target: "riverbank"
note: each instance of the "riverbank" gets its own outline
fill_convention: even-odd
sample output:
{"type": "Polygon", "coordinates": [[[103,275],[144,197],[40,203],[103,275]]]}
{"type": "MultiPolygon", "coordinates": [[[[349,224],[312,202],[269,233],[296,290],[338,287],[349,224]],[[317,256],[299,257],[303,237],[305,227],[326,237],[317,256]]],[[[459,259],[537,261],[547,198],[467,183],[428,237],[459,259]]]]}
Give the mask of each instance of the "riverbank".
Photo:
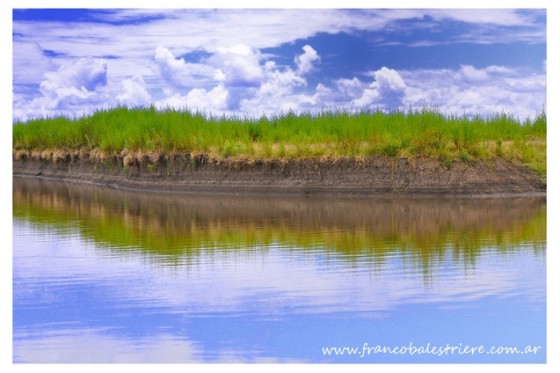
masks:
{"type": "Polygon", "coordinates": [[[461,162],[456,160],[450,163],[430,158],[398,158],[382,156],[256,160],[237,158],[215,159],[203,154],[154,154],[136,158],[129,154],[111,156],[82,153],[14,152],[13,176],[46,178],[134,190],[181,193],[214,194],[319,195],[390,195],[475,196],[524,195],[546,195],[546,184],[536,172],[525,166],[500,158],[484,161],[461,162]]]}

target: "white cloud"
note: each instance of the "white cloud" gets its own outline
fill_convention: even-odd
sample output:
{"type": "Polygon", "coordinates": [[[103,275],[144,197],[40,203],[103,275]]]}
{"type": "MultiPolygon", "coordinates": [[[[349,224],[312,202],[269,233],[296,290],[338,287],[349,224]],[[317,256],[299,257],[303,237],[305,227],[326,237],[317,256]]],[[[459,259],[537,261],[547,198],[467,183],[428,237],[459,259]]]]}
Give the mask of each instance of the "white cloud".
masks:
{"type": "Polygon", "coordinates": [[[122,93],[116,96],[116,100],[121,104],[134,107],[135,106],[148,106],[151,102],[151,97],[146,88],[145,83],[141,77],[136,77],[131,79],[127,79],[122,82],[122,93]]]}
{"type": "Polygon", "coordinates": [[[176,87],[197,87],[202,86],[210,80],[213,80],[217,72],[211,67],[204,64],[192,63],[188,63],[182,58],[177,59],[170,50],[164,47],[158,46],[155,51],[155,56],[154,58],[162,78],[170,85],[176,87]]]}
{"type": "Polygon", "coordinates": [[[189,110],[203,112],[207,114],[224,114],[228,113],[228,107],[229,93],[227,88],[223,84],[219,84],[211,89],[197,88],[193,88],[184,95],[176,92],[172,93],[168,92],[165,97],[155,102],[154,104],[157,108],[162,109],[175,108],[173,109],[182,110],[187,109],[189,110]]]}
{"type": "Polygon", "coordinates": [[[312,37],[319,32],[336,33],[368,28],[380,29],[387,21],[380,17],[374,18],[369,13],[330,9],[291,10],[247,9],[196,10],[170,9],[166,11],[145,11],[115,10],[111,14],[103,13],[104,21],[111,19],[125,19],[132,21],[137,17],[145,17],[146,13],[158,16],[149,21],[142,21],[119,25],[102,22],[73,22],[71,28],[62,22],[37,22],[19,21],[14,23],[12,31],[19,36],[14,45],[17,50],[22,42],[33,42],[70,58],[76,58],[92,56],[117,56],[128,59],[152,58],[152,51],[163,44],[177,56],[199,49],[214,53],[220,49],[238,45],[245,45],[255,49],[275,47],[301,39],[312,37]]]}
{"type": "Polygon", "coordinates": [[[40,83],[41,92],[59,94],[57,93],[70,90],[86,92],[93,92],[98,86],[107,84],[107,65],[106,61],[99,59],[79,59],[78,61],[61,66],[56,72],[51,72],[45,73],[46,80],[40,83]]]}
{"type": "Polygon", "coordinates": [[[260,57],[258,52],[246,45],[239,44],[228,48],[224,47],[218,48],[216,53],[208,59],[208,63],[220,70],[218,76],[223,78],[225,85],[237,87],[258,87],[262,82],[264,77],[262,69],[260,65],[260,57]]]}
{"type": "MultiPolygon", "coordinates": [[[[428,10],[418,10],[414,12],[402,14],[397,13],[395,21],[414,18],[423,21],[414,26],[419,28],[423,27],[435,30],[439,29],[442,22],[450,21],[466,23],[470,26],[458,34],[449,37],[445,40],[436,39],[424,40],[412,42],[414,46],[431,46],[449,43],[466,42],[475,44],[512,43],[526,42],[531,44],[540,43],[546,43],[546,29],[539,24],[538,18],[545,16],[545,11],[541,9],[524,10],[516,9],[430,9],[428,10]]],[[[395,23],[389,23],[394,27],[395,23]]]]}
{"type": "Polygon", "coordinates": [[[261,56],[259,52],[246,45],[239,44],[229,47],[221,47],[198,63],[188,63],[182,58],[176,58],[167,48],[159,47],[156,50],[155,60],[160,74],[171,90],[163,93],[168,97],[159,101],[158,105],[177,107],[186,107],[207,111],[237,109],[240,100],[251,96],[264,80],[263,68],[260,64],[261,56]]]}
{"type": "Polygon", "coordinates": [[[22,84],[36,84],[42,80],[45,72],[52,70],[56,67],[50,59],[44,53],[43,49],[36,42],[19,42],[13,52],[13,81],[22,84]]]}
{"type": "Polygon", "coordinates": [[[255,93],[253,97],[241,100],[240,105],[240,110],[244,112],[259,116],[263,114],[273,114],[281,112],[296,111],[300,110],[300,99],[307,100],[295,90],[306,86],[307,81],[292,69],[288,68],[282,70],[272,61],[267,61],[264,66],[265,81],[263,83],[255,93]]]}
{"type": "Polygon", "coordinates": [[[40,82],[39,95],[18,95],[14,101],[14,117],[23,120],[42,116],[65,115],[72,117],[89,114],[96,110],[112,106],[117,103],[133,106],[145,106],[151,104],[151,98],[145,83],[141,77],[134,77],[118,82],[107,80],[107,61],[100,59],[79,59],[72,62],[68,62],[57,69],[44,74],[44,80],[40,82]]]}
{"type": "Polygon", "coordinates": [[[44,73],[44,79],[39,86],[39,95],[20,95],[14,102],[14,117],[24,120],[35,117],[59,115],[78,116],[86,114],[96,109],[102,108],[108,105],[108,98],[106,94],[107,84],[107,66],[106,61],[99,59],[78,59],[78,60],[64,64],[55,71],[44,73]]]}
{"type": "Polygon", "coordinates": [[[228,91],[223,85],[219,85],[208,91],[207,90],[199,88],[192,89],[187,95],[186,100],[186,106],[190,109],[194,109],[213,112],[219,112],[227,109],[228,91]]]}
{"type": "Polygon", "coordinates": [[[438,10],[430,10],[426,13],[437,19],[450,19],[473,24],[487,24],[505,26],[530,26],[533,22],[535,15],[533,12],[528,13],[513,9],[442,9],[438,10]]]}
{"type": "Polygon", "coordinates": [[[352,105],[359,107],[364,107],[364,108],[378,101],[379,97],[379,93],[376,89],[372,89],[368,88],[363,91],[361,97],[358,98],[352,101],[352,105]]]}
{"type": "Polygon", "coordinates": [[[163,77],[173,82],[177,78],[181,79],[183,75],[184,76],[188,76],[189,72],[184,59],[177,60],[173,54],[166,48],[160,46],[156,48],[156,49],[154,58],[160,70],[163,77]]]}
{"type": "Polygon", "coordinates": [[[295,69],[289,68],[281,68],[273,61],[266,61],[262,69],[263,77],[262,83],[252,96],[242,98],[239,102],[240,109],[244,112],[256,116],[283,113],[290,111],[297,112],[303,110],[313,109],[326,105],[320,99],[327,99],[331,90],[323,84],[318,84],[315,92],[302,92],[301,90],[307,86],[307,80],[303,77],[314,70],[314,62],[319,61],[320,57],[314,48],[310,45],[306,45],[302,48],[303,52],[294,59],[295,69]]]}
{"type": "MultiPolygon", "coordinates": [[[[318,85],[314,91],[297,97],[289,92],[284,96],[296,103],[294,109],[320,110],[326,107],[350,110],[365,108],[392,110],[409,107],[419,109],[427,106],[436,107],[444,113],[460,115],[493,115],[502,111],[516,115],[521,119],[533,117],[543,109],[546,102],[546,74],[494,65],[482,68],[465,65],[455,70],[447,69],[419,70],[396,70],[385,67],[368,74],[375,78],[369,85],[355,77],[351,79],[338,79],[333,81],[331,86],[318,85]]],[[[274,102],[282,102],[282,97],[277,97],[274,102]]]]}
{"type": "Polygon", "coordinates": [[[310,72],[314,69],[313,62],[321,60],[316,50],[314,50],[310,45],[306,45],[302,48],[304,53],[300,55],[295,58],[295,62],[297,66],[297,73],[301,75],[306,74],[310,72]]]}
{"type": "Polygon", "coordinates": [[[384,67],[374,73],[375,81],[371,86],[374,87],[378,90],[385,104],[392,107],[400,106],[406,90],[406,85],[399,73],[395,70],[384,67]]]}
{"type": "Polygon", "coordinates": [[[165,95],[162,99],[156,101],[154,104],[158,109],[165,109],[172,108],[178,110],[182,110],[187,108],[186,101],[186,96],[182,96],[178,93],[170,93],[165,95]]]}
{"type": "Polygon", "coordinates": [[[468,82],[480,82],[485,81],[489,79],[489,75],[485,70],[477,69],[470,65],[462,65],[460,69],[459,74],[461,75],[462,79],[468,82]]]}
{"type": "Polygon", "coordinates": [[[387,110],[394,110],[400,108],[403,104],[403,100],[405,96],[407,87],[403,79],[397,71],[383,66],[382,68],[372,73],[375,80],[372,82],[369,88],[364,90],[362,95],[360,98],[353,100],[353,104],[359,107],[363,107],[372,105],[387,110]]]}
{"type": "MultiPolygon", "coordinates": [[[[303,103],[308,104],[311,110],[318,109],[330,100],[333,93],[332,89],[320,83],[316,86],[314,95],[302,95],[300,101],[303,103]]],[[[325,106],[326,109],[329,106],[325,106]]]]}
{"type": "MultiPolygon", "coordinates": [[[[117,82],[107,82],[107,62],[99,59],[80,59],[46,74],[41,84],[41,96],[32,98],[22,95],[14,96],[14,117],[25,120],[31,117],[58,114],[73,116],[87,114],[106,105],[117,103],[133,106],[145,106],[153,103],[158,107],[186,108],[217,114],[239,114],[252,116],[269,115],[290,111],[315,111],[327,109],[343,109],[352,110],[366,107],[390,110],[405,107],[420,108],[426,106],[434,106],[449,114],[490,115],[503,111],[513,113],[521,118],[532,117],[546,106],[546,73],[492,65],[481,69],[466,64],[457,69],[419,70],[396,70],[385,67],[369,73],[374,78],[370,84],[355,77],[321,82],[312,89],[308,89],[305,75],[308,71],[302,59],[296,60],[293,68],[280,66],[252,48],[239,45],[218,51],[205,59],[208,64],[198,70],[207,72],[205,85],[198,81],[187,87],[192,75],[181,84],[162,89],[160,97],[156,98],[142,77],[133,77],[117,82]]],[[[177,59],[165,47],[157,51],[160,62],[167,66],[168,78],[177,80],[190,74],[187,63],[182,59],[177,59]]],[[[311,47],[300,56],[313,56],[311,47]]],[[[309,57],[308,62],[317,60],[309,57]]]]}
{"type": "Polygon", "coordinates": [[[343,95],[354,99],[359,97],[359,96],[363,91],[364,87],[364,83],[360,81],[356,76],[351,79],[346,79],[342,78],[334,81],[336,87],[338,91],[342,93],[343,95]]]}
{"type": "Polygon", "coordinates": [[[407,81],[407,91],[403,102],[414,107],[435,106],[446,113],[474,115],[492,115],[498,112],[512,113],[522,119],[532,117],[543,109],[546,102],[546,74],[531,72],[521,69],[508,68],[501,66],[490,66],[478,69],[471,66],[462,66],[457,70],[442,69],[438,70],[412,70],[399,72],[407,81]]]}

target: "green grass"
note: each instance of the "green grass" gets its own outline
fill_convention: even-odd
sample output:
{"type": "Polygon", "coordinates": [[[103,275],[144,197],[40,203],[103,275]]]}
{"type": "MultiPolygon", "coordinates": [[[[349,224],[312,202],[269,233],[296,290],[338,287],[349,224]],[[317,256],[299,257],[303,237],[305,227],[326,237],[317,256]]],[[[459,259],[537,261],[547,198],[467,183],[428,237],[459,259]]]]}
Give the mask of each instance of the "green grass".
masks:
{"type": "Polygon", "coordinates": [[[351,113],[342,111],[324,112],[317,114],[289,114],[267,118],[206,117],[202,114],[186,111],[162,110],[119,107],[111,110],[99,111],[88,117],[72,119],[62,117],[32,120],[25,123],[15,123],[13,127],[13,151],[96,151],[111,154],[126,152],[148,152],[171,153],[179,152],[202,153],[218,159],[231,158],[265,159],[276,158],[341,157],[365,157],[375,155],[391,157],[426,157],[437,158],[449,165],[454,161],[486,160],[500,157],[522,163],[546,177],[546,113],[541,113],[535,119],[522,122],[504,113],[488,117],[447,116],[430,109],[416,111],[384,113],[379,111],[351,113]]]}

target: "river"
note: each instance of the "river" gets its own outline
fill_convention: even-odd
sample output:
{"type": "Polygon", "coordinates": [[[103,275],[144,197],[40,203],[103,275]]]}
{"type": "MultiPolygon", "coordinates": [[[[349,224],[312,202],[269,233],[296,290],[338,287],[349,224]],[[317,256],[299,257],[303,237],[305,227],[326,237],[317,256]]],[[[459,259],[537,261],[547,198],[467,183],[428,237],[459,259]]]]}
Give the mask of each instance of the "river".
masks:
{"type": "Polygon", "coordinates": [[[15,363],[236,363],[423,363],[546,362],[546,198],[333,198],[296,198],[162,194],[134,192],[36,179],[13,178],[13,358],[15,363]]]}

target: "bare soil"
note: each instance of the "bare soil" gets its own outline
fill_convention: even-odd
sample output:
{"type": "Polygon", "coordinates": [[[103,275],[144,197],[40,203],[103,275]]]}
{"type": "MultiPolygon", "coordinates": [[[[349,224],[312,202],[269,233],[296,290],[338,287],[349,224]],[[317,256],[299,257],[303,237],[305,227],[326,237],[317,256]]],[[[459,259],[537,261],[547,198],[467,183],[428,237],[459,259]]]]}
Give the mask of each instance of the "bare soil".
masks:
{"type": "Polygon", "coordinates": [[[257,160],[235,159],[213,160],[204,155],[178,154],[141,159],[131,159],[124,156],[93,157],[87,154],[74,155],[46,156],[27,154],[13,154],[13,175],[46,178],[101,185],[124,189],[165,192],[216,194],[244,194],[310,195],[321,194],[350,195],[391,195],[478,196],[519,195],[523,194],[546,195],[546,183],[533,171],[521,165],[512,163],[499,158],[491,161],[478,161],[468,163],[457,161],[447,166],[439,160],[425,158],[409,159],[398,159],[382,157],[323,159],[293,159],[257,160]]]}

